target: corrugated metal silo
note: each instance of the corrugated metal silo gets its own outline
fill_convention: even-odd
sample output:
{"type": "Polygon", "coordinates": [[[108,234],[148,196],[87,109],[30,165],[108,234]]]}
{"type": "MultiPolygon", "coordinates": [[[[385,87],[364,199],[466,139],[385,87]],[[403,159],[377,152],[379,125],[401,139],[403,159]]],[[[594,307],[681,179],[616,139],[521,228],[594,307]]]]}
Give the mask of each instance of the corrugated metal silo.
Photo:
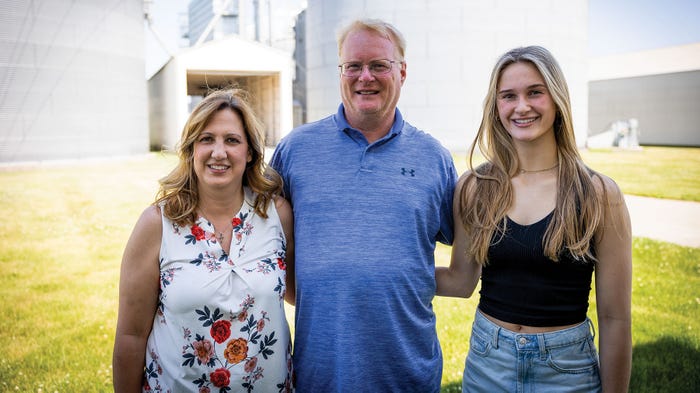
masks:
{"type": "Polygon", "coordinates": [[[139,0],[5,0],[0,5],[0,162],[16,162],[115,156],[148,152],[147,100],[144,61],[143,1],[139,0]]]}

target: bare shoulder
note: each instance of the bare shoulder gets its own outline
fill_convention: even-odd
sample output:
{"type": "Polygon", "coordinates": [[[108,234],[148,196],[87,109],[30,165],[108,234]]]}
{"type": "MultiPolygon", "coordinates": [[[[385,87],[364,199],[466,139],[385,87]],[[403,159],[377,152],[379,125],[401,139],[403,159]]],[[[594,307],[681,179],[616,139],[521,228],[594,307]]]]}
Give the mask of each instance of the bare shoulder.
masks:
{"type": "Polygon", "coordinates": [[[278,211],[282,211],[286,212],[287,211],[291,211],[291,206],[290,204],[284,197],[280,196],[274,196],[274,200],[275,206],[278,211]]]}
{"type": "Polygon", "coordinates": [[[141,246],[145,244],[149,244],[156,241],[160,242],[160,238],[162,231],[162,222],[161,211],[158,206],[151,205],[144,209],[134,227],[130,240],[130,244],[135,244],[141,246]]]}
{"type": "Polygon", "coordinates": [[[278,216],[282,225],[287,241],[288,250],[288,254],[291,255],[293,251],[293,243],[294,233],[293,235],[294,220],[292,208],[290,203],[284,198],[280,196],[275,196],[274,201],[278,216]]]}
{"type": "Polygon", "coordinates": [[[624,196],[621,190],[615,181],[611,178],[605,175],[600,173],[596,173],[592,178],[592,180],[597,192],[605,196],[606,199],[609,204],[614,205],[619,204],[624,201],[624,196]]]}
{"type": "Polygon", "coordinates": [[[158,269],[158,264],[152,262],[157,261],[161,244],[162,234],[162,221],[160,208],[152,205],[146,208],[142,213],[135,225],[127,244],[123,257],[123,266],[127,271],[152,272],[158,269]]]}
{"type": "Polygon", "coordinates": [[[283,225],[288,225],[293,222],[293,213],[291,205],[284,197],[279,196],[275,196],[274,199],[275,206],[277,213],[281,220],[283,225]]]}
{"type": "Polygon", "coordinates": [[[145,227],[146,230],[151,228],[156,229],[162,227],[162,222],[161,211],[159,207],[154,205],[150,205],[143,211],[138,221],[138,225],[145,227]]]}

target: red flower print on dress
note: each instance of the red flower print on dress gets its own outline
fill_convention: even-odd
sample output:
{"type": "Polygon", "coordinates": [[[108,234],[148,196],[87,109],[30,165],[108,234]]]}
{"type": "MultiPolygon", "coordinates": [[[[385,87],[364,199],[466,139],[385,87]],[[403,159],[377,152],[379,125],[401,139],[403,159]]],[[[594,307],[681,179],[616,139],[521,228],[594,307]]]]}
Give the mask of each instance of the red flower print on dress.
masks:
{"type": "Polygon", "coordinates": [[[195,224],[191,228],[191,232],[194,236],[196,240],[204,240],[205,238],[205,232],[202,228],[195,224]]]}
{"type": "Polygon", "coordinates": [[[248,341],[243,338],[239,338],[229,341],[224,352],[224,356],[230,364],[235,364],[239,363],[247,357],[248,347],[248,341]]]}
{"type": "Polygon", "coordinates": [[[279,258],[277,260],[278,267],[282,270],[286,270],[286,264],[284,260],[285,259],[279,258]]]}
{"type": "Polygon", "coordinates": [[[230,337],[231,331],[230,326],[231,328],[231,322],[227,320],[219,320],[214,322],[210,330],[210,334],[216,343],[220,344],[226,341],[230,337]]]}
{"type": "Polygon", "coordinates": [[[230,375],[231,375],[230,371],[224,368],[219,368],[210,374],[210,380],[214,386],[220,388],[229,386],[230,382],[230,375]]]}
{"type": "MultiPolygon", "coordinates": [[[[264,368],[259,364],[262,360],[260,356],[267,360],[277,352],[275,345],[278,341],[275,330],[265,334],[270,324],[270,319],[266,310],[260,310],[259,314],[253,311],[255,300],[249,293],[240,305],[241,309],[236,315],[230,310],[228,319],[217,307],[213,311],[206,305],[195,311],[197,318],[208,330],[211,340],[199,333],[195,334],[195,340],[183,347],[182,366],[193,367],[203,364],[210,369],[191,382],[196,386],[196,393],[231,392],[230,384],[239,384],[250,393],[256,382],[264,378],[264,368]],[[234,329],[243,333],[243,337],[230,339],[236,319],[240,319],[244,326],[234,329]],[[220,345],[227,340],[222,353],[220,345]]],[[[192,334],[187,327],[185,335],[188,341],[192,334]]],[[[284,389],[284,384],[277,383],[277,389],[284,389]]],[[[289,342],[287,351],[292,350],[289,342]]],[[[288,378],[290,370],[288,365],[288,378]]]]}
{"type": "Polygon", "coordinates": [[[233,217],[231,221],[232,225],[234,228],[241,225],[242,223],[242,222],[241,218],[237,217],[233,217]]]}

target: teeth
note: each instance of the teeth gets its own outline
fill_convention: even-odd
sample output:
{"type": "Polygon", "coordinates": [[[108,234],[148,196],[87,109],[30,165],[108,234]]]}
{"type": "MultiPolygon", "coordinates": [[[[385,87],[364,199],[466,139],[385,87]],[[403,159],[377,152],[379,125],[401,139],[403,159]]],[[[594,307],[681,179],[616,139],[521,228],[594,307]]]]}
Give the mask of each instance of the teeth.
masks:
{"type": "Polygon", "coordinates": [[[517,119],[513,121],[517,124],[527,124],[531,123],[535,121],[535,119],[517,119]]]}
{"type": "Polygon", "coordinates": [[[362,95],[367,95],[376,94],[375,92],[361,91],[358,93],[362,95]]]}
{"type": "Polygon", "coordinates": [[[227,166],[214,165],[210,165],[210,169],[211,168],[215,170],[223,170],[227,169],[227,166]]]}

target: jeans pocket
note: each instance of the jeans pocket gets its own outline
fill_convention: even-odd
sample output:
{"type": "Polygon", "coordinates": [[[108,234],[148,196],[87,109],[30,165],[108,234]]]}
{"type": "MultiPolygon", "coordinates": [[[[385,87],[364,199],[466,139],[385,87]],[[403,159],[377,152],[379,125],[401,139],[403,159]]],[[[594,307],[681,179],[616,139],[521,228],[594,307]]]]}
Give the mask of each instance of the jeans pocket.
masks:
{"type": "Polygon", "coordinates": [[[470,347],[469,351],[479,356],[484,357],[488,356],[492,345],[490,337],[486,337],[479,331],[473,329],[470,339],[470,347]]]}
{"type": "Polygon", "coordinates": [[[589,339],[579,342],[564,346],[551,348],[548,349],[548,355],[547,364],[559,373],[573,374],[584,373],[597,370],[598,364],[598,357],[593,345],[589,339]]]}

